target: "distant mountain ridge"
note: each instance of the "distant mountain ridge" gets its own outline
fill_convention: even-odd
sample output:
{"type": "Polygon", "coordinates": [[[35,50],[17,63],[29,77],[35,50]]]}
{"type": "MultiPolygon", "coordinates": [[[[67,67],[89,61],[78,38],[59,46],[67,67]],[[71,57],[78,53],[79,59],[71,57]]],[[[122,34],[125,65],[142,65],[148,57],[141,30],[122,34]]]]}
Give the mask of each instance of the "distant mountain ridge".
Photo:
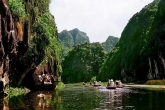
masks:
{"type": "Polygon", "coordinates": [[[76,28],[74,29],[69,31],[65,30],[64,30],[58,34],[59,41],[61,45],[62,51],[62,57],[64,57],[72,48],[74,46],[88,42],[86,43],[90,43],[89,38],[85,32],[80,31],[76,28]]]}
{"type": "MultiPolygon", "coordinates": [[[[89,37],[88,37],[86,33],[79,30],[80,29],[75,28],[75,29],[69,31],[65,30],[64,30],[58,34],[59,41],[61,45],[62,51],[62,55],[63,59],[65,55],[66,56],[69,51],[75,46],[80,45],[78,44],[90,43],[89,37]]],[[[119,39],[119,38],[113,36],[109,36],[105,42],[101,43],[103,47],[107,54],[108,53],[109,53],[117,43],[119,39]]]]}
{"type": "Polygon", "coordinates": [[[118,37],[110,36],[109,36],[106,41],[102,43],[102,45],[104,49],[107,53],[109,53],[117,43],[119,40],[119,38],[118,37]]]}

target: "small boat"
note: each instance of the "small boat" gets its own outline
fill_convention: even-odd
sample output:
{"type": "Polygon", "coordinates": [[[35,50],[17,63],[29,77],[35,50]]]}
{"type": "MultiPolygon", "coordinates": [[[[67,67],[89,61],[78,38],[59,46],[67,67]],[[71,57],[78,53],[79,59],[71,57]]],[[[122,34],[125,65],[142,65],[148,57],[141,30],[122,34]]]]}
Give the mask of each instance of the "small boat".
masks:
{"type": "Polygon", "coordinates": [[[86,85],[86,83],[84,81],[82,85],[86,85]]]}
{"type": "Polygon", "coordinates": [[[98,82],[96,81],[95,80],[93,85],[94,87],[101,86],[101,81],[98,82]]]}
{"type": "Polygon", "coordinates": [[[107,89],[116,89],[116,86],[106,86],[107,89]]]}
{"type": "Polygon", "coordinates": [[[116,89],[116,85],[114,83],[113,79],[110,80],[109,78],[108,83],[106,87],[108,89],[116,89]]]}
{"type": "Polygon", "coordinates": [[[95,87],[100,86],[102,85],[98,84],[94,84],[93,86],[95,87]]]}

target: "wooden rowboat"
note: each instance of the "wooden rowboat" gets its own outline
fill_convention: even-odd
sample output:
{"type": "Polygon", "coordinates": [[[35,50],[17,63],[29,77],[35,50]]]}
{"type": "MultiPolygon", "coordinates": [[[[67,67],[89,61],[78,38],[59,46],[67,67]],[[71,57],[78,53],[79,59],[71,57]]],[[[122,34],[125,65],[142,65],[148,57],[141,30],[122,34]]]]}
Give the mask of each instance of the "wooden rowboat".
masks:
{"type": "Polygon", "coordinates": [[[93,86],[95,87],[100,86],[102,85],[100,85],[94,84],[93,86]]]}

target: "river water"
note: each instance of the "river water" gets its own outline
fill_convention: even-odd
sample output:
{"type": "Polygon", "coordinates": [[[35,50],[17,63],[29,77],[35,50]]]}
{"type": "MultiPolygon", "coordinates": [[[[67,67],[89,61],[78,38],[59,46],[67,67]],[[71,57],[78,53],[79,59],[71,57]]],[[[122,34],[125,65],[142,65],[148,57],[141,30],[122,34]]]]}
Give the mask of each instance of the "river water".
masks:
{"type": "Polygon", "coordinates": [[[14,110],[165,110],[165,89],[153,89],[131,88],[119,88],[112,90],[107,89],[104,87],[98,87],[86,86],[69,84],[65,86],[65,87],[61,89],[57,89],[53,91],[34,91],[24,96],[16,97],[12,98],[8,103],[2,98],[1,99],[0,106],[0,110],[9,110],[7,109],[14,110]],[[37,96],[40,94],[44,94],[45,96],[41,98],[37,96]]]}

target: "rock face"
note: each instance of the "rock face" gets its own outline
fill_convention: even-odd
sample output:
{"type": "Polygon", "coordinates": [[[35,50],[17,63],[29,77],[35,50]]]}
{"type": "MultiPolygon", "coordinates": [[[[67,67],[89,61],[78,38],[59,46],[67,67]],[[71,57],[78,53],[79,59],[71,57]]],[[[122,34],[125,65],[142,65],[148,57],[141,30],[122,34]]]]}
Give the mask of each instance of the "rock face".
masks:
{"type": "Polygon", "coordinates": [[[130,82],[135,81],[151,79],[161,79],[165,78],[165,24],[165,1],[163,0],[155,0],[154,2],[144,7],[140,12],[135,14],[129,21],[122,33],[121,37],[119,41],[115,47],[110,53],[108,59],[105,61],[98,78],[102,80],[107,80],[107,78],[121,79],[126,82],[130,82]]]}
{"type": "Polygon", "coordinates": [[[8,4],[8,1],[4,0],[1,0],[0,3],[0,75],[3,75],[6,71],[8,75],[9,75],[11,71],[9,70],[12,68],[10,68],[13,61],[13,59],[19,59],[26,51],[28,47],[28,31],[27,29],[28,25],[26,21],[19,21],[16,19],[14,19],[12,14],[10,10],[10,8],[8,4]],[[23,51],[20,51],[21,50],[23,51]]]}
{"type": "Polygon", "coordinates": [[[8,73],[10,81],[10,86],[25,86],[29,88],[33,88],[34,80],[34,75],[36,67],[40,66],[45,67],[49,66],[48,72],[54,76],[54,80],[58,80],[60,76],[62,69],[61,71],[60,58],[59,60],[60,49],[58,45],[57,34],[57,29],[54,22],[54,17],[50,14],[49,10],[49,6],[50,0],[44,1],[46,0],[40,0],[40,2],[32,0],[1,0],[0,3],[0,75],[2,75],[6,72],[8,73]]]}
{"type": "Polygon", "coordinates": [[[89,38],[86,33],[83,32],[78,30],[79,29],[74,29],[70,31],[69,31],[73,37],[74,45],[76,45],[81,44],[86,42],[89,43],[89,41],[90,43],[89,38]]]}
{"type": "Polygon", "coordinates": [[[105,51],[108,53],[112,50],[119,40],[119,38],[118,37],[110,36],[109,36],[106,41],[102,43],[102,45],[105,51]]]}
{"type": "Polygon", "coordinates": [[[89,41],[90,43],[89,38],[86,34],[86,33],[83,32],[78,30],[79,29],[74,29],[70,31],[65,30],[58,34],[59,39],[62,49],[62,57],[64,57],[73,47],[74,46],[79,45],[77,44],[82,44],[86,42],[89,43],[89,41]]]}

